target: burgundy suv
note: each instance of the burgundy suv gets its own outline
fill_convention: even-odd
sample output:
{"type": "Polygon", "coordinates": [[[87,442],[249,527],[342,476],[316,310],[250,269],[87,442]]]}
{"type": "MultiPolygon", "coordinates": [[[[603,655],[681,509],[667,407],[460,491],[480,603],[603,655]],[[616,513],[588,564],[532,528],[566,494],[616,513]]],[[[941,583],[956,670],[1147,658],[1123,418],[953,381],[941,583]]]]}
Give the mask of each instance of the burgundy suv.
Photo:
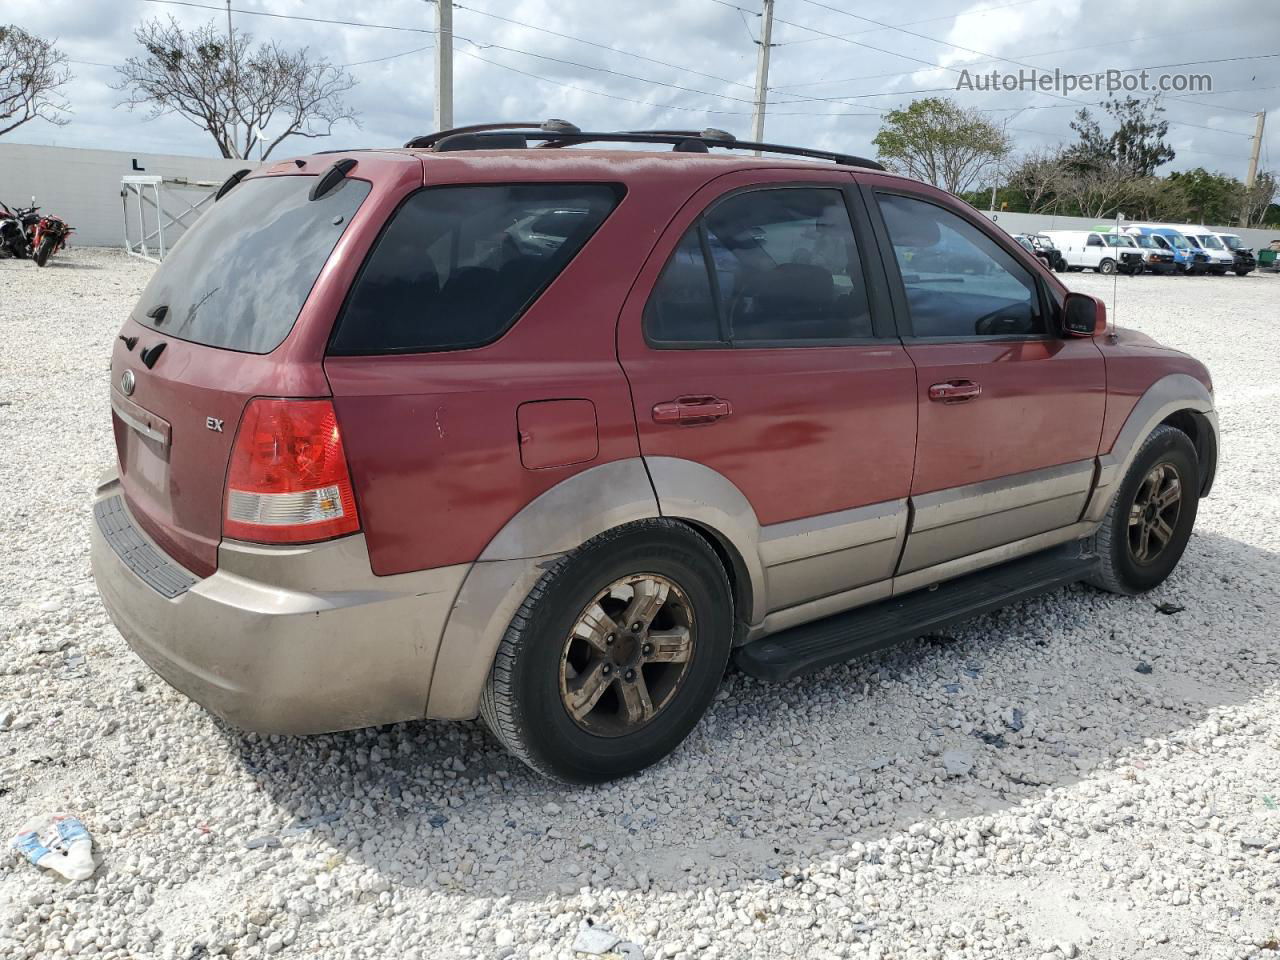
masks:
{"type": "Polygon", "coordinates": [[[506,747],[541,772],[570,781],[598,781],[637,771],[676,748],[710,702],[731,655],[747,674],[779,681],[1078,579],[1127,595],[1158,585],[1178,562],[1215,469],[1219,437],[1209,376],[1203,364],[1130,331],[1106,332],[1102,303],[1066,289],[1032,254],[955,197],[852,156],[736,141],[723,132],[588,133],[552,122],[463,128],[413,140],[405,148],[312,156],[237,174],[159,268],[113,347],[111,400],[120,471],[95,496],[92,561],[102,598],[129,645],[166,680],[236,726],[264,732],[317,733],[425,717],[483,719],[506,747]]]}

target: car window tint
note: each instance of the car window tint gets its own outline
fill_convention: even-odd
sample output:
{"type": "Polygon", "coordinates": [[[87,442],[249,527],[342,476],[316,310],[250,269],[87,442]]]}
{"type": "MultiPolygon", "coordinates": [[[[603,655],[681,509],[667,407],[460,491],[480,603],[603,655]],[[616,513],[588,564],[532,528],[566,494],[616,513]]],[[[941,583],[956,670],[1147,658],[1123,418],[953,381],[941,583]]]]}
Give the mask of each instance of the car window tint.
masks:
{"type": "Polygon", "coordinates": [[[618,192],[610,185],[530,184],[431,188],[413,195],[402,205],[384,229],[357,280],[330,346],[334,353],[422,352],[480,346],[499,337],[569,262],[618,202],[618,192]]]}
{"type": "Polygon", "coordinates": [[[1043,334],[1044,328],[1035,277],[988,235],[964,219],[930,202],[884,193],[878,199],[902,277],[909,306],[913,336],[926,338],[1003,336],[1043,334]]]}
{"type": "Polygon", "coordinates": [[[721,336],[710,279],[696,223],[685,235],[667,263],[646,305],[644,321],[646,333],[650,340],[667,343],[711,342],[720,340],[721,336]]]}
{"type": "Polygon", "coordinates": [[[248,178],[207,209],[165,257],[140,298],[134,319],[169,336],[208,346],[258,354],[270,353],[288,336],[324,264],[371,189],[369,181],[341,179],[329,193],[313,201],[308,196],[317,179],[306,175],[248,178]]]}
{"type": "Polygon", "coordinates": [[[704,218],[722,306],[733,344],[834,340],[871,337],[873,330],[857,245],[842,192],[830,189],[784,188],[741,193],[714,206],[704,218]]]}

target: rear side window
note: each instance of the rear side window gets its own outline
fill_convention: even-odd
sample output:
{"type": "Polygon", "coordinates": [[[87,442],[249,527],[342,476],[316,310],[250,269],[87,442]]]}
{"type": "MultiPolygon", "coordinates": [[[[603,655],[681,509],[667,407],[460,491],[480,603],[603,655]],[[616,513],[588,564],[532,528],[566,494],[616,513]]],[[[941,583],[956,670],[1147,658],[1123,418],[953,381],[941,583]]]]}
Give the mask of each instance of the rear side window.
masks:
{"type": "Polygon", "coordinates": [[[371,354],[439,351],[481,346],[498,338],[560,273],[617,204],[620,192],[612,185],[576,184],[523,184],[427,188],[409,197],[387,224],[356,281],[331,343],[332,354],[371,354]]]}
{"type": "Polygon", "coordinates": [[[169,252],[142,294],[135,320],[173,337],[209,346],[257,354],[272,352],[288,335],[318,275],[348,223],[371,189],[369,182],[345,178],[325,196],[312,202],[307,196],[316,179],[307,175],[247,179],[213,205],[169,252]]]}
{"type": "Polygon", "coordinates": [[[725,338],[735,346],[827,343],[872,337],[873,333],[861,261],[843,193],[833,189],[779,188],[737,194],[716,205],[687,233],[669,261],[646,306],[645,325],[647,338],[656,345],[687,346],[725,338]]]}

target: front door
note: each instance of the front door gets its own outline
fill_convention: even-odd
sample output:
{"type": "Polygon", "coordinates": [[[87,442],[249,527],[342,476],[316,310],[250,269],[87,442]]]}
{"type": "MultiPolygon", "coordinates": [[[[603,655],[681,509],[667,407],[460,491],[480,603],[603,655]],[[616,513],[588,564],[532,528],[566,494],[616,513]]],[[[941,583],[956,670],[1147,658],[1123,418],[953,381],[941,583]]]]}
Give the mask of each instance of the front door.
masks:
{"type": "Polygon", "coordinates": [[[911,492],[914,516],[899,572],[900,576],[1069,526],[1078,521],[1092,483],[1106,396],[1104,361],[1092,339],[1066,339],[1055,333],[1054,304],[1042,279],[977,215],[963,215],[942,197],[903,187],[900,181],[868,176],[868,195],[873,195],[892,256],[886,264],[896,293],[904,344],[918,371],[918,442],[911,492]]]}
{"type": "Polygon", "coordinates": [[[719,178],[692,198],[656,246],[620,316],[619,356],[631,385],[640,441],[664,514],[717,519],[717,528],[748,528],[742,540],[758,553],[767,584],[767,598],[756,598],[755,616],[871,583],[888,583],[903,545],[916,430],[915,371],[892,326],[887,287],[861,198],[846,171],[775,170],[734,174],[719,178]]]}

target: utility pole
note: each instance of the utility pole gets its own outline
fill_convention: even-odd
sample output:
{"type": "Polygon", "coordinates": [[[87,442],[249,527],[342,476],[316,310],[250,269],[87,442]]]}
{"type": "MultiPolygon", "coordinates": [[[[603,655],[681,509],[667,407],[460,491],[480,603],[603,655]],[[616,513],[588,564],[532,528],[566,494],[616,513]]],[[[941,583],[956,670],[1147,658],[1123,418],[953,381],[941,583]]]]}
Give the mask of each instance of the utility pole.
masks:
{"type": "Polygon", "coordinates": [[[752,127],[752,139],[757,142],[763,142],[767,97],[769,61],[771,45],[771,36],[774,7],[774,0],[762,0],[762,23],[758,43],[758,55],[752,127]]]}
{"type": "Polygon", "coordinates": [[[231,0],[226,0],[227,22],[228,57],[231,68],[232,88],[232,109],[229,119],[231,130],[231,143],[237,154],[239,154],[238,133],[235,118],[237,112],[238,78],[238,67],[235,54],[232,18],[231,0]]]}
{"type": "Polygon", "coordinates": [[[437,22],[435,68],[435,100],[434,117],[436,130],[446,130],[454,127],[453,108],[453,59],[452,55],[453,23],[453,0],[434,0],[437,10],[437,22]]]}
{"type": "MultiPolygon", "coordinates": [[[[1256,116],[1256,127],[1252,142],[1251,155],[1245,185],[1247,191],[1252,189],[1255,185],[1265,122],[1266,112],[1261,110],[1256,116]]],[[[1248,227],[1249,211],[1250,205],[1246,195],[1244,208],[1242,212],[1241,221],[1242,226],[1248,227]]]]}

